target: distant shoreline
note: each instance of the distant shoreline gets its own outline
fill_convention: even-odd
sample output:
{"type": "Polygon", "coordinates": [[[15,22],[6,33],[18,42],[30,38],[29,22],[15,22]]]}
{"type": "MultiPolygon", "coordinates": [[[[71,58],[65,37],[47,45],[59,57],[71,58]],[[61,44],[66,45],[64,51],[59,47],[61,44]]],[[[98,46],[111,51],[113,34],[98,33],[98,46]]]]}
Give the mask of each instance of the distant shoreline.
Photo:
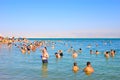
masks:
{"type": "Polygon", "coordinates": [[[26,38],[29,40],[120,40],[120,38],[26,38]]]}

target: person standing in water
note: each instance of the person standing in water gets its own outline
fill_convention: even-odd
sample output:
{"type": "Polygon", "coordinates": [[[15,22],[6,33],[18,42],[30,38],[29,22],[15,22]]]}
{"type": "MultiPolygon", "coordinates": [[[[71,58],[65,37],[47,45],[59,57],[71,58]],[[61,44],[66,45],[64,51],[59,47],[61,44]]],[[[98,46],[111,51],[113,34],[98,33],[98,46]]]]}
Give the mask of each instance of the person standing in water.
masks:
{"type": "Polygon", "coordinates": [[[48,63],[49,53],[48,55],[47,48],[45,46],[42,51],[42,57],[41,55],[42,59],[42,63],[48,63]]]}
{"type": "Polygon", "coordinates": [[[62,50],[57,50],[59,51],[55,53],[56,58],[60,58],[64,55],[63,54],[62,50]]]}
{"type": "Polygon", "coordinates": [[[97,49],[95,54],[98,55],[99,53],[99,51],[97,49]]]}
{"type": "Polygon", "coordinates": [[[107,58],[109,58],[109,53],[107,52],[106,51],[104,56],[107,58]]]}
{"type": "Polygon", "coordinates": [[[111,50],[110,53],[110,54],[113,58],[115,55],[115,50],[111,50]]]}
{"type": "Polygon", "coordinates": [[[87,64],[83,71],[87,74],[90,74],[94,72],[94,71],[93,67],[92,67],[90,62],[87,62],[87,64]]]}
{"type": "Polygon", "coordinates": [[[62,58],[63,54],[62,50],[58,50],[58,52],[62,58]]]}
{"type": "Polygon", "coordinates": [[[74,73],[75,71],[75,73],[79,71],[79,67],[78,67],[76,62],[75,61],[72,69],[74,73]]]}

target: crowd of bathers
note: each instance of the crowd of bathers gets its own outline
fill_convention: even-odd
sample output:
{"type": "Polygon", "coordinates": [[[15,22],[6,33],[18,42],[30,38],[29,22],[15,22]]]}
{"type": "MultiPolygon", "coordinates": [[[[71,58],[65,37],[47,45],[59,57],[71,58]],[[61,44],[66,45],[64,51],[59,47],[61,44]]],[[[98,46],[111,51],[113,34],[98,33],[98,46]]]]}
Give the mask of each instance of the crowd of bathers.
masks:
{"type": "MultiPolygon", "coordinates": [[[[43,40],[39,41],[32,41],[32,42],[26,38],[17,38],[13,37],[9,38],[8,37],[4,38],[5,37],[0,36],[0,47],[2,43],[3,44],[7,45],[10,49],[12,46],[16,46],[20,50],[22,54],[27,54],[25,53],[30,54],[31,52],[35,52],[37,50],[35,49],[40,49],[41,53],[42,53],[41,56],[42,62],[43,64],[48,63],[48,61],[49,55],[47,50],[47,46],[49,46],[49,44],[47,44],[44,40],[42,41],[43,40]]],[[[78,53],[82,53],[82,49],[80,47],[78,51],[76,51],[72,48],[74,47],[70,47],[70,49],[67,49],[69,50],[67,51],[72,53],[72,58],[76,59],[78,57],[78,53]]],[[[87,73],[88,74],[92,73],[94,72],[94,68],[92,67],[90,62],[88,61],[86,65],[86,66],[83,71],[87,73]]],[[[110,51],[105,51],[104,56],[107,58],[111,57],[109,56],[114,57],[116,52],[114,51],[116,50],[112,50],[110,51]]],[[[62,53],[65,53],[61,50],[57,50],[59,51],[55,52],[55,57],[57,58],[61,58],[65,55],[62,53]]],[[[80,70],[77,64],[77,62],[75,62],[74,61],[73,66],[72,70],[75,72],[78,72],[80,70]]],[[[90,50],[90,54],[97,54],[96,55],[100,54],[100,52],[96,50],[95,53],[92,51],[94,50],[90,50]]],[[[52,48],[54,48],[54,42],[49,42],[52,43],[52,48]]],[[[92,46],[90,45],[86,46],[89,48],[92,46]]],[[[97,44],[96,46],[98,46],[97,44]]]]}

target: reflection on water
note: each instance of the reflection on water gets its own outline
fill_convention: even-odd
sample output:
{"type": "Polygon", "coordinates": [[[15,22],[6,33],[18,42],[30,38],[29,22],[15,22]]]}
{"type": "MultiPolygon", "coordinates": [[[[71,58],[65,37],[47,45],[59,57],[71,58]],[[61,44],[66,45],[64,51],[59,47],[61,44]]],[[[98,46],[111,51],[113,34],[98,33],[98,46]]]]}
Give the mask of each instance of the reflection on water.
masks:
{"type": "Polygon", "coordinates": [[[88,72],[83,72],[88,76],[89,76],[93,73],[88,72]]]}
{"type": "Polygon", "coordinates": [[[77,73],[74,73],[74,80],[77,80],[77,73]]]}
{"type": "Polygon", "coordinates": [[[44,77],[44,78],[48,76],[48,63],[44,63],[43,65],[42,63],[42,77],[44,77]]]}

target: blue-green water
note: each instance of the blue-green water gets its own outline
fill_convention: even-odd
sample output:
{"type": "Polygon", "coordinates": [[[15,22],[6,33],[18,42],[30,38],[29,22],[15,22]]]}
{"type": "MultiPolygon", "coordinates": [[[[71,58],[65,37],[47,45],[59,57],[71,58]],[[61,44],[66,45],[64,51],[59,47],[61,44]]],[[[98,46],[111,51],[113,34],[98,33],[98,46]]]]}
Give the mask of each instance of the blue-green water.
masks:
{"type": "Polygon", "coordinates": [[[39,47],[36,51],[37,52],[32,52],[29,54],[22,54],[19,49],[15,46],[14,46],[10,49],[5,45],[0,45],[2,46],[0,49],[0,80],[119,80],[120,76],[120,39],[58,39],[46,39],[48,40],[42,39],[38,39],[32,38],[34,39],[30,39],[30,41],[41,40],[45,40],[47,45],[48,52],[50,57],[49,56],[49,61],[47,66],[42,64],[40,56],[41,54],[39,47]],[[72,53],[69,53],[68,51],[72,45],[73,49],[77,51],[80,47],[82,49],[82,53],[78,53],[78,56],[76,60],[75,60],[80,68],[80,71],[77,73],[72,72],[72,68],[74,60],[72,57],[72,53]],[[95,71],[94,73],[89,76],[84,73],[83,70],[86,65],[87,60],[88,61],[90,61],[95,71]],[[116,55],[112,58],[111,56],[108,60],[104,56],[104,52],[107,51],[111,51],[109,50],[113,49],[116,51],[116,55]],[[54,53],[61,49],[62,51],[63,49],[64,56],[60,59],[56,59],[55,55],[54,53]],[[90,51],[91,50],[95,51],[94,52],[97,50],[101,53],[99,55],[93,54],[91,56],[90,51]],[[90,43],[91,47],[92,48],[87,48],[87,47],[90,43]],[[52,45],[54,45],[54,49],[52,49],[52,45]],[[52,44],[53,41],[56,44],[52,44]],[[98,46],[94,45],[97,44],[98,46]]]}

